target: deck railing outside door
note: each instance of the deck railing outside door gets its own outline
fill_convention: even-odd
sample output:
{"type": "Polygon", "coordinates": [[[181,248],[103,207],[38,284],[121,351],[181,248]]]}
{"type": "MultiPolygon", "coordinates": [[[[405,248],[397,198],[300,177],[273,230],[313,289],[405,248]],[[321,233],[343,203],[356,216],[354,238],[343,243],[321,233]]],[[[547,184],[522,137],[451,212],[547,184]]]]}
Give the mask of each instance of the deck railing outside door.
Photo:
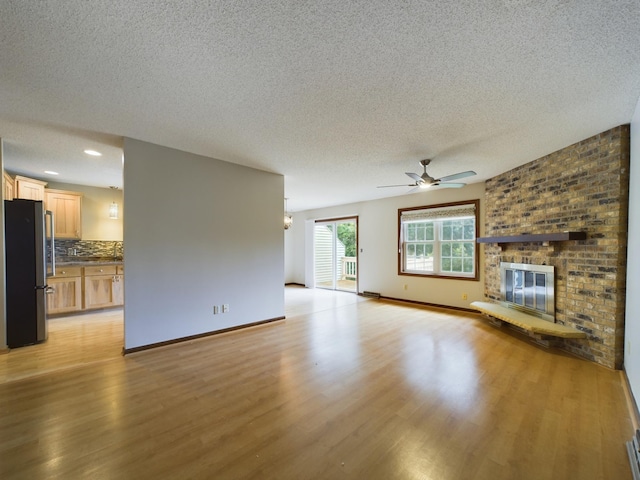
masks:
{"type": "Polygon", "coordinates": [[[348,279],[357,280],[357,257],[342,257],[342,275],[341,279],[344,280],[348,279]]]}

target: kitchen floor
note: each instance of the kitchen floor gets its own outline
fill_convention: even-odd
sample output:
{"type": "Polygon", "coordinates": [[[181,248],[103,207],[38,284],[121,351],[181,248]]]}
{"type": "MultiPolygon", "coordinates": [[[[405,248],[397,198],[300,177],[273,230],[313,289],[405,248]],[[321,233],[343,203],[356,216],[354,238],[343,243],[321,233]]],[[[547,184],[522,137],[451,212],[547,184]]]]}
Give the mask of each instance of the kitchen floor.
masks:
{"type": "Polygon", "coordinates": [[[8,353],[0,356],[0,384],[37,375],[41,375],[85,364],[109,360],[121,356],[123,344],[123,309],[115,309],[70,316],[48,319],[48,340],[40,344],[13,349],[8,353]]]}

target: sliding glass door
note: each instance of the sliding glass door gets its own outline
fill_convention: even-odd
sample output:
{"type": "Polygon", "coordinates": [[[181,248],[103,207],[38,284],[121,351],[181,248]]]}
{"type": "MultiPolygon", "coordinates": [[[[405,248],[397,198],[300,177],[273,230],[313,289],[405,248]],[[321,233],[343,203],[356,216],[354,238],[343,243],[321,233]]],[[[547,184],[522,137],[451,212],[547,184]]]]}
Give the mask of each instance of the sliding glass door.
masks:
{"type": "Polygon", "coordinates": [[[314,232],[314,250],[315,286],[319,288],[357,292],[357,276],[358,272],[357,257],[358,248],[357,243],[357,217],[316,221],[314,232]]]}

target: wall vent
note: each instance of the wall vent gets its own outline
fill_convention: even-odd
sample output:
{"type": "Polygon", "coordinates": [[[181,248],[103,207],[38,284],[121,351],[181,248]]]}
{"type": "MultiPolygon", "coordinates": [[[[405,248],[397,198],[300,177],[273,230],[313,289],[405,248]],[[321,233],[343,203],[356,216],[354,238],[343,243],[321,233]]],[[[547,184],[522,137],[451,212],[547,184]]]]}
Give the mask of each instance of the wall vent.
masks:
{"type": "Polygon", "coordinates": [[[380,293],[367,291],[364,291],[362,294],[364,297],[377,298],[379,299],[380,297],[380,293]]]}

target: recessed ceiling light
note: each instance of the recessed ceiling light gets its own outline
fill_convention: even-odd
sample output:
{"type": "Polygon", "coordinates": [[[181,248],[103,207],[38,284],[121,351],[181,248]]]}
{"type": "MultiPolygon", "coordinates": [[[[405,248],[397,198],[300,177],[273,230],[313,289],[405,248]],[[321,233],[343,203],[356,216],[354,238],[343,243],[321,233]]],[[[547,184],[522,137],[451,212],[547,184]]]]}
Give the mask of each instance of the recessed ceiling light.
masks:
{"type": "Polygon", "coordinates": [[[59,175],[59,173],[54,171],[52,171],[46,170],[48,171],[44,171],[44,173],[51,175],[59,175]]]}
{"type": "Polygon", "coordinates": [[[85,153],[92,156],[101,156],[103,155],[99,152],[94,150],[88,149],[84,150],[84,154],[85,153]]]}

